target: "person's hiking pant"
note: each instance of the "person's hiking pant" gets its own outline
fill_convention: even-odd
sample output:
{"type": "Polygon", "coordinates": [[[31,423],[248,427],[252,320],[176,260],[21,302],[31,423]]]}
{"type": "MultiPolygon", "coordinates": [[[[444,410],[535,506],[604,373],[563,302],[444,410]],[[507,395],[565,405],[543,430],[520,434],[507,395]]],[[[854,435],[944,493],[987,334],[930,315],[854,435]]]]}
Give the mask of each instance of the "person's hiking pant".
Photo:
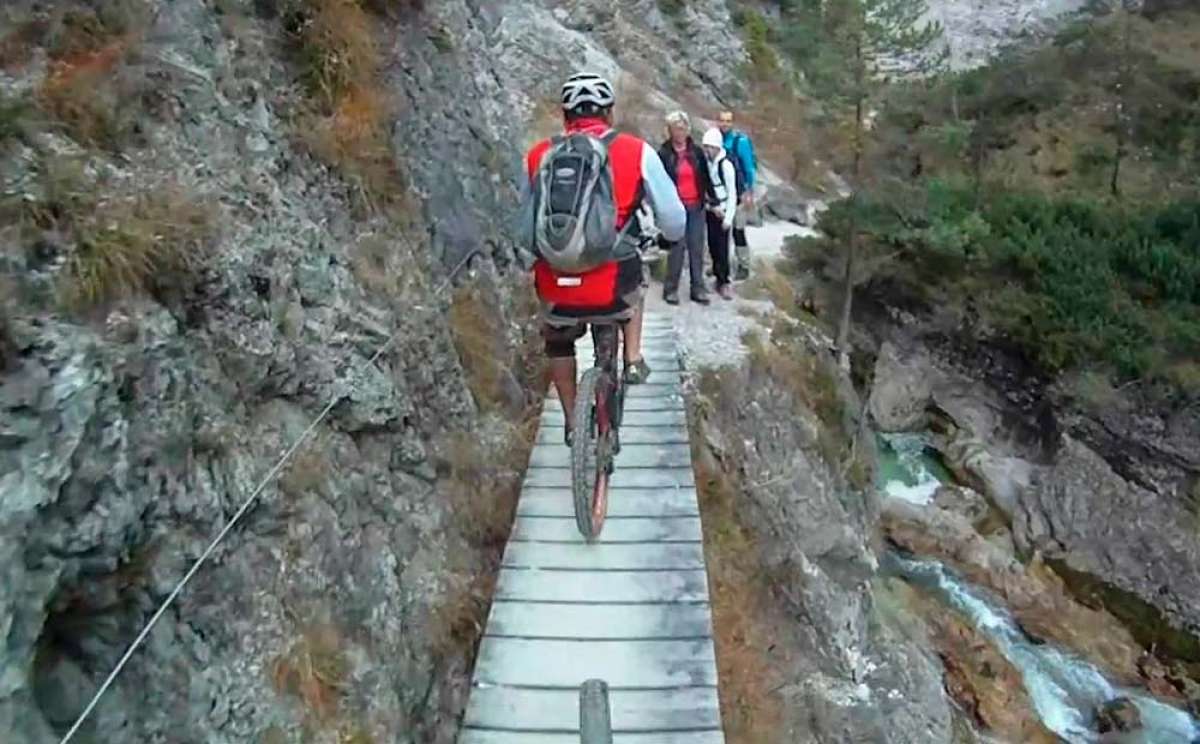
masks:
{"type": "Polygon", "coordinates": [[[704,294],[703,261],[705,238],[704,208],[701,204],[695,207],[686,207],[687,220],[685,238],[671,245],[667,266],[667,274],[664,280],[664,294],[678,293],[685,254],[687,258],[691,287],[691,295],[704,294]]]}
{"type": "Polygon", "coordinates": [[[706,212],[708,245],[712,260],[714,274],[718,288],[730,283],[729,246],[730,233],[723,227],[723,220],[711,212],[706,212]]]}
{"type": "Polygon", "coordinates": [[[748,271],[750,267],[750,253],[745,230],[748,207],[743,200],[739,205],[734,217],[733,238],[736,255],[736,265],[748,271]]]}

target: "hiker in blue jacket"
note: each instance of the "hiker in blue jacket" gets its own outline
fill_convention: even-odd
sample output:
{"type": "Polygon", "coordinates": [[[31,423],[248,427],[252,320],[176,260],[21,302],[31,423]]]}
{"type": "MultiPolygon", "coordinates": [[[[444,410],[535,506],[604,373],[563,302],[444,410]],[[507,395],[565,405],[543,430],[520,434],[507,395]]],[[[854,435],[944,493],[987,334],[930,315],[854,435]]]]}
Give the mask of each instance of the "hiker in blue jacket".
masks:
{"type": "Polygon", "coordinates": [[[723,136],[724,148],[738,172],[739,191],[739,206],[736,212],[733,230],[737,265],[732,278],[739,281],[749,278],[750,252],[745,231],[747,216],[753,207],[753,195],[756,173],[756,158],[750,137],[743,132],[734,128],[734,115],[732,111],[724,111],[719,114],[718,124],[723,136]]]}

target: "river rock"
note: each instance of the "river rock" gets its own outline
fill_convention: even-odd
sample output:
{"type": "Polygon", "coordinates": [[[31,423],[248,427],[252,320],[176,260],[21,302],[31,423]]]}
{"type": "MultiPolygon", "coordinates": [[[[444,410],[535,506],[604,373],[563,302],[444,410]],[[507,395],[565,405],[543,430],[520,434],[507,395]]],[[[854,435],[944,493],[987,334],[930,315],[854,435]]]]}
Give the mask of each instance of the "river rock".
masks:
{"type": "Polygon", "coordinates": [[[1004,740],[1035,744],[1056,744],[1058,738],[1042,724],[1025,687],[1021,674],[986,636],[954,612],[941,605],[934,599],[910,590],[908,602],[915,607],[928,626],[930,638],[944,666],[944,682],[947,692],[981,729],[1004,740]]]}
{"type": "Polygon", "coordinates": [[[880,348],[876,362],[872,387],[868,407],[878,429],[885,432],[914,431],[924,429],[927,424],[926,409],[931,402],[935,380],[930,359],[921,352],[905,354],[892,342],[884,342],[880,348]]]}
{"type": "Polygon", "coordinates": [[[960,481],[972,484],[988,496],[993,503],[1010,519],[1015,511],[1021,492],[1030,486],[1035,466],[1024,459],[997,453],[983,440],[968,430],[955,428],[950,435],[938,438],[945,463],[949,469],[960,481]]]}
{"type": "Polygon", "coordinates": [[[1033,637],[1069,648],[1107,671],[1114,678],[1130,684],[1148,679],[1153,670],[1163,673],[1157,664],[1147,668],[1142,647],[1118,620],[1106,612],[1088,607],[1074,600],[1057,575],[1038,560],[1025,564],[1016,559],[1010,534],[1004,529],[986,537],[976,530],[975,510],[965,510],[961,507],[943,508],[936,504],[945,497],[940,495],[934,505],[920,506],[893,499],[885,501],[882,517],[882,533],[893,544],[914,555],[938,559],[953,568],[973,583],[992,591],[1003,600],[1025,630],[1033,637]]]}
{"type": "Polygon", "coordinates": [[[1121,697],[1110,700],[1099,706],[1096,712],[1097,727],[1100,733],[1137,731],[1142,728],[1141,712],[1132,699],[1125,697],[1121,697]]]}

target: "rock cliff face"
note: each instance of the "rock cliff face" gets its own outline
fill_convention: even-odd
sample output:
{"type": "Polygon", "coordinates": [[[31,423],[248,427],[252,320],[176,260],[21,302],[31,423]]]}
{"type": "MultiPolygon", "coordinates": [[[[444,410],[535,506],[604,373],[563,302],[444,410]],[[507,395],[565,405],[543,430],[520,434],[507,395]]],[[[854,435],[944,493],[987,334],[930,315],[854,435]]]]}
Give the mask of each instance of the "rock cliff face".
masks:
{"type": "Polygon", "coordinates": [[[930,0],[928,18],[940,22],[945,30],[945,40],[950,52],[950,65],[956,69],[969,69],[984,64],[1005,46],[1051,30],[1066,16],[1087,7],[1087,0],[1001,0],[983,3],[972,0],[930,0]]]}
{"type": "Polygon", "coordinates": [[[370,18],[366,33],[380,51],[379,91],[399,103],[383,160],[397,162],[407,190],[388,210],[373,209],[365,181],[338,174],[309,153],[301,62],[287,40],[304,14],[335,3],[233,0],[10,3],[0,13],[0,168],[4,215],[0,238],[0,727],[14,744],[56,741],[155,607],[279,457],[332,398],[330,415],[157,626],[83,731],[97,741],[449,741],[456,729],[474,634],[505,503],[522,466],[521,412],[538,391],[528,360],[530,303],[506,234],[521,149],[531,128],[553,124],[545,104],[564,75],[581,66],[640,78],[647,88],[676,86],[707,102],[739,94],[734,70],[712,60],[742,56],[722,2],[693,3],[681,18],[667,18],[654,3],[404,2],[370,18]],[[187,246],[186,282],[152,274],[143,287],[66,311],[57,293],[110,226],[135,246],[133,217],[162,218],[181,220],[146,238],[149,246],[187,246]],[[121,140],[80,128],[99,106],[121,140]],[[55,87],[80,71],[88,74],[64,107],[55,87]],[[483,255],[449,287],[447,271],[476,249],[483,255]],[[158,196],[175,195],[190,208],[183,217],[158,196]],[[372,354],[394,333],[395,345],[375,361],[372,354]]]}
{"type": "Polygon", "coordinates": [[[846,455],[839,413],[837,368],[827,352],[829,340],[800,330],[798,339],[762,342],[739,368],[700,376],[693,400],[694,435],[709,555],[722,554],[743,535],[750,545],[752,573],[727,573],[723,558],[713,561],[716,624],[720,625],[746,611],[755,616],[750,630],[718,640],[724,699],[735,698],[725,710],[728,735],[737,741],[834,743],[848,741],[899,742],[970,740],[957,738],[955,715],[943,690],[941,666],[922,628],[876,588],[878,563],[873,541],[880,517],[873,493],[849,482],[840,463],[846,455]],[[732,664],[747,667],[774,689],[769,694],[750,695],[732,664]],[[737,585],[767,585],[770,597],[747,608],[730,606],[745,589],[737,585]],[[741,644],[753,644],[759,634],[771,648],[762,661],[742,656],[741,644]],[[744,729],[738,724],[739,703],[751,706],[744,729]],[[728,514],[713,506],[713,500],[730,499],[728,514]],[[752,728],[759,719],[774,720],[768,727],[752,728]],[[778,696],[776,709],[762,699],[778,696]]]}

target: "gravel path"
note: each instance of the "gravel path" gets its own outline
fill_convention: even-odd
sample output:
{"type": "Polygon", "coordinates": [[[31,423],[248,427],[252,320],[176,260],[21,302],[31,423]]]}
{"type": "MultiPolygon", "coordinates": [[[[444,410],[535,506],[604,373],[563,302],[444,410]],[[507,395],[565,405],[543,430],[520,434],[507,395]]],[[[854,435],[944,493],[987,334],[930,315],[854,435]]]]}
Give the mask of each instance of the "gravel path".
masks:
{"type": "MultiPolygon", "coordinates": [[[[765,336],[770,330],[758,320],[765,315],[769,316],[775,309],[770,301],[751,300],[735,296],[733,301],[726,301],[711,292],[712,302],[707,307],[690,301],[686,269],[680,287],[680,305],[673,307],[663,301],[661,284],[653,280],[647,295],[647,307],[673,316],[675,329],[686,368],[692,371],[738,365],[748,352],[741,340],[748,331],[755,331],[765,336]]],[[[761,227],[748,227],[747,236],[754,264],[776,261],[782,255],[782,246],[789,235],[815,235],[811,229],[784,222],[767,222],[761,227]]]]}

